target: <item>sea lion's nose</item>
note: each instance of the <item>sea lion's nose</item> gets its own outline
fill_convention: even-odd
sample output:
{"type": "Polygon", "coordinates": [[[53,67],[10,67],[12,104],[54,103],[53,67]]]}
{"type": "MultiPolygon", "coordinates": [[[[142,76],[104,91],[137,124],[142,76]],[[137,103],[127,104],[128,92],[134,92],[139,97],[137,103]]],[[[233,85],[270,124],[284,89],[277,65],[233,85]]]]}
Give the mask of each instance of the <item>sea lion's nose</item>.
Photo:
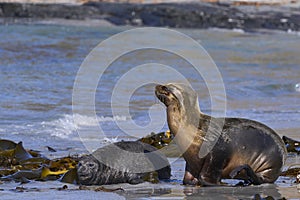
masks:
{"type": "Polygon", "coordinates": [[[155,90],[158,91],[168,91],[168,88],[166,86],[162,85],[156,85],[155,90]]]}
{"type": "Polygon", "coordinates": [[[158,91],[164,86],[162,85],[156,85],[155,90],[158,91]]]}

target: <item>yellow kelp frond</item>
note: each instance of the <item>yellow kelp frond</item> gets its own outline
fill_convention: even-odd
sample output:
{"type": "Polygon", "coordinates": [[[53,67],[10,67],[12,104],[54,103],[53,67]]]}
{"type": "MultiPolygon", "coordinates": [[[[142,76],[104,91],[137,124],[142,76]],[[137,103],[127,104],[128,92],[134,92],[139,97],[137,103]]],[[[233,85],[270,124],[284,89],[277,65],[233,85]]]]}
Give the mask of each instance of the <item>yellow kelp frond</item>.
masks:
{"type": "Polygon", "coordinates": [[[69,170],[63,169],[65,170],[52,171],[47,167],[43,167],[42,169],[41,176],[39,176],[43,179],[50,175],[60,175],[64,174],[69,170]]]}

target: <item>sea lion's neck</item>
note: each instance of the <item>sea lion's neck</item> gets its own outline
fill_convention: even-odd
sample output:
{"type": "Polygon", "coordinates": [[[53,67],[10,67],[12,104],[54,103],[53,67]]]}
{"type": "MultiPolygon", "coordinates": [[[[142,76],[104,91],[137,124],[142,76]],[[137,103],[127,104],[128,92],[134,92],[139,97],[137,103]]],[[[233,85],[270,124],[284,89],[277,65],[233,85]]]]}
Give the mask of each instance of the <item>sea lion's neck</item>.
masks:
{"type": "Polygon", "coordinates": [[[204,132],[202,129],[201,124],[205,124],[205,115],[198,109],[191,110],[187,112],[178,106],[174,105],[169,105],[167,108],[167,116],[169,128],[172,134],[176,136],[175,139],[178,146],[181,152],[197,151],[201,145],[203,141],[204,136],[204,132]]]}
{"type": "Polygon", "coordinates": [[[199,109],[184,110],[184,109],[177,105],[169,105],[167,108],[167,118],[169,127],[171,132],[175,135],[177,134],[180,128],[190,128],[199,129],[199,123],[201,126],[201,121],[204,117],[205,115],[202,113],[201,113],[199,109]]]}
{"type": "Polygon", "coordinates": [[[167,107],[167,119],[169,128],[172,133],[175,134],[177,133],[181,122],[181,116],[180,111],[178,107],[174,105],[171,105],[167,107]]]}

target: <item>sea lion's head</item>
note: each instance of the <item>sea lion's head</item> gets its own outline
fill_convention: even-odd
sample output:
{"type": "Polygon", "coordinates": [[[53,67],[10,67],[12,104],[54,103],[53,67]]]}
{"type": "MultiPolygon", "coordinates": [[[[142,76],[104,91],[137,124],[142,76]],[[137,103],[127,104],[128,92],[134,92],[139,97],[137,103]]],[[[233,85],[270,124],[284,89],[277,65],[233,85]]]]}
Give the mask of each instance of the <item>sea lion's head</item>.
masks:
{"type": "Polygon", "coordinates": [[[170,84],[162,85],[157,85],[155,89],[155,93],[157,97],[160,101],[166,105],[166,107],[173,106],[178,107],[179,110],[184,113],[196,110],[200,112],[197,93],[189,86],[184,84],[172,83],[168,83],[170,84]]]}
{"type": "Polygon", "coordinates": [[[79,162],[78,163],[77,168],[77,172],[78,178],[80,183],[84,185],[90,185],[97,184],[95,180],[96,180],[97,175],[99,172],[99,167],[100,169],[99,163],[93,156],[87,155],[89,156],[85,156],[81,157],[79,162]]]}
{"type": "Polygon", "coordinates": [[[167,108],[167,115],[168,123],[169,127],[175,135],[180,127],[193,126],[198,128],[199,121],[200,111],[197,94],[190,86],[183,84],[177,84],[171,83],[164,85],[157,85],[155,89],[155,93],[158,99],[163,103],[164,103],[167,108]]]}
{"type": "Polygon", "coordinates": [[[169,128],[171,132],[175,135],[183,133],[184,137],[181,137],[180,141],[176,140],[178,145],[183,152],[191,145],[194,140],[195,135],[198,131],[199,124],[200,122],[201,114],[198,101],[197,93],[190,86],[183,84],[177,84],[171,83],[164,85],[157,85],[155,89],[155,93],[158,99],[163,103],[164,103],[167,108],[167,119],[169,128]]]}

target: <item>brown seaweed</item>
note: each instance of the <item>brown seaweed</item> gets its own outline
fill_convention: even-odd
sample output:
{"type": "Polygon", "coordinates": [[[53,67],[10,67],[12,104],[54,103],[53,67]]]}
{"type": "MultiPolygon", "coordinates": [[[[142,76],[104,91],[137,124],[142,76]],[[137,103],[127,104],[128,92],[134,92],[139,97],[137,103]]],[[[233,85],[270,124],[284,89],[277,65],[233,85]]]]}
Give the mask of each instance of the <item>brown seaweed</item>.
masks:
{"type": "Polygon", "coordinates": [[[151,172],[147,173],[147,175],[143,177],[143,180],[148,182],[155,183],[159,183],[159,181],[158,172],[156,171],[151,172]]]}
{"type": "Polygon", "coordinates": [[[55,149],[49,146],[46,146],[49,152],[57,152],[55,149]]]}
{"type": "Polygon", "coordinates": [[[18,144],[8,140],[0,140],[0,148],[1,146],[0,155],[0,180],[5,181],[9,181],[14,180],[22,183],[26,183],[30,180],[49,180],[47,179],[55,180],[59,179],[62,175],[66,174],[71,169],[74,175],[74,170],[78,162],[78,158],[68,156],[68,157],[59,158],[51,160],[41,155],[38,151],[30,150],[26,150],[23,146],[22,142],[19,142],[18,144]]]}
{"type": "MultiPolygon", "coordinates": [[[[2,139],[0,142],[0,181],[17,181],[25,184],[31,180],[59,180],[63,182],[77,184],[78,180],[76,167],[78,162],[78,157],[69,156],[60,158],[53,159],[51,160],[41,155],[38,151],[32,150],[26,150],[23,146],[22,142],[16,143],[12,141],[2,139]]],[[[174,137],[169,131],[156,134],[152,133],[149,135],[138,140],[139,141],[149,144],[159,149],[169,157],[180,156],[177,146],[173,141],[174,137]]],[[[283,139],[289,152],[293,152],[300,153],[300,142],[287,137],[283,135],[283,139]]],[[[280,174],[283,176],[287,176],[296,177],[296,182],[300,183],[300,168],[291,168],[280,174]]],[[[146,181],[154,183],[158,182],[157,174],[153,173],[145,177],[146,181]]]]}
{"type": "Polygon", "coordinates": [[[157,134],[153,133],[142,138],[138,140],[144,143],[149,144],[155,147],[168,157],[179,157],[183,154],[179,151],[178,147],[174,141],[174,136],[169,130],[165,132],[161,132],[157,134]]]}
{"type": "Polygon", "coordinates": [[[91,190],[97,192],[99,191],[104,192],[111,192],[120,191],[124,191],[124,189],[122,188],[114,188],[112,189],[106,188],[102,186],[98,186],[96,187],[92,186],[88,186],[80,185],[79,188],[79,190],[91,190]]]}
{"type": "Polygon", "coordinates": [[[78,178],[77,172],[77,168],[72,168],[74,169],[67,170],[69,171],[65,173],[60,180],[61,182],[73,184],[77,184],[79,183],[78,178]]]}
{"type": "Polygon", "coordinates": [[[17,144],[14,142],[9,140],[1,139],[0,142],[0,151],[12,149],[16,149],[15,148],[17,144]]]}
{"type": "Polygon", "coordinates": [[[289,168],[289,169],[281,173],[281,176],[288,176],[295,177],[300,174],[300,168],[289,168]]]}
{"type": "Polygon", "coordinates": [[[0,180],[5,181],[11,181],[11,180],[20,182],[23,178],[25,178],[31,180],[39,179],[41,177],[42,169],[41,167],[40,169],[34,170],[22,170],[18,171],[13,174],[1,177],[0,180]]]}
{"type": "Polygon", "coordinates": [[[153,133],[153,132],[149,135],[138,140],[138,141],[149,144],[157,148],[158,149],[160,149],[168,145],[173,139],[173,135],[169,132],[171,131],[166,131],[168,132],[161,132],[157,134],[153,133]]]}
{"type": "Polygon", "coordinates": [[[300,181],[300,168],[298,167],[296,167],[293,166],[296,166],[295,165],[290,166],[286,171],[285,171],[281,173],[281,176],[283,176],[296,177],[296,179],[295,183],[298,183],[299,185],[300,181]],[[295,168],[290,168],[292,167],[295,168]]]}
{"type": "Polygon", "coordinates": [[[297,141],[293,139],[286,136],[283,136],[282,138],[286,146],[288,152],[290,152],[300,154],[300,141],[297,141]]]}
{"type": "Polygon", "coordinates": [[[19,142],[16,146],[14,150],[14,155],[13,153],[14,159],[15,157],[17,162],[18,162],[33,158],[33,157],[29,152],[25,150],[22,144],[22,142],[19,142]]]}
{"type": "MultiPolygon", "coordinates": [[[[273,200],[277,199],[272,196],[261,197],[261,195],[259,194],[255,194],[253,200],[273,200]]],[[[281,198],[277,200],[286,200],[286,198],[284,197],[281,198]]]]}

